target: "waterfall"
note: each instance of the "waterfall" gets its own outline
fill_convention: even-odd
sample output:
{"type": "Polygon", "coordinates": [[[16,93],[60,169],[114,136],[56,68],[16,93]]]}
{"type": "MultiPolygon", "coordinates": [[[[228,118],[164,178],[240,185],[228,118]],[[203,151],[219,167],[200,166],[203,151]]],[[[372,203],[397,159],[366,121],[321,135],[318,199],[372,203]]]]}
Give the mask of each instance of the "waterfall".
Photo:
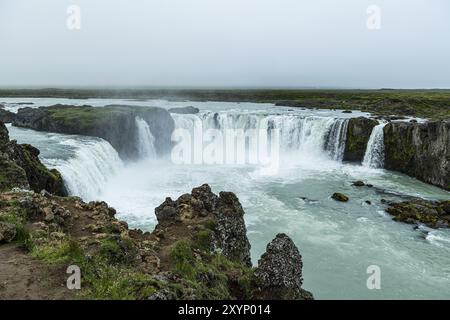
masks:
{"type": "Polygon", "coordinates": [[[334,119],[330,118],[310,116],[306,117],[290,116],[283,115],[281,116],[270,116],[273,122],[273,127],[280,129],[281,141],[281,150],[288,152],[295,152],[299,154],[308,156],[313,155],[320,156],[324,155],[324,146],[326,135],[334,119]]]}
{"type": "Polygon", "coordinates": [[[66,187],[71,195],[79,196],[86,200],[92,200],[97,197],[105,185],[108,179],[121,168],[123,164],[117,152],[107,141],[100,139],[79,140],[71,139],[60,141],[60,144],[73,148],[74,152],[73,156],[67,159],[45,159],[44,163],[60,171],[63,177],[66,187]]]}
{"type": "Polygon", "coordinates": [[[141,158],[145,158],[154,157],[156,154],[155,146],[154,145],[155,139],[151,132],[150,128],[147,122],[143,119],[139,117],[135,118],[138,134],[138,145],[139,155],[141,158]]]}
{"type": "Polygon", "coordinates": [[[347,135],[348,119],[335,119],[332,124],[327,134],[324,148],[332,159],[338,161],[342,161],[344,154],[347,135]]]}
{"type": "Polygon", "coordinates": [[[221,112],[220,113],[211,112],[200,115],[172,115],[175,121],[175,127],[181,129],[186,129],[192,132],[197,128],[201,127],[203,130],[210,129],[217,129],[223,131],[227,129],[271,129],[275,128],[280,130],[280,147],[282,151],[309,156],[324,156],[337,161],[342,161],[345,147],[348,119],[337,119],[329,117],[286,115],[288,114],[273,115],[221,112]]]}
{"type": "Polygon", "coordinates": [[[383,130],[386,124],[387,123],[381,123],[374,127],[371,134],[368,142],[367,147],[362,164],[362,165],[366,167],[377,168],[384,168],[384,132],[383,130]]]}

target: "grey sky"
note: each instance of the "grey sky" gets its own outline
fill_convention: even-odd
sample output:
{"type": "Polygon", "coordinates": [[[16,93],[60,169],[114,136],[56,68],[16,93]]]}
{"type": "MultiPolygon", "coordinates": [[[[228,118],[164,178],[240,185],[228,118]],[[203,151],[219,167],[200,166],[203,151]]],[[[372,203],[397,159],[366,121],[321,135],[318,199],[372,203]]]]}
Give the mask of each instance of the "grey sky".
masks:
{"type": "Polygon", "coordinates": [[[339,87],[405,87],[413,88],[450,87],[450,0],[309,0],[69,0],[0,0],[0,86],[214,86],[291,87],[314,86],[339,87]],[[66,26],[67,6],[76,3],[81,9],[81,31],[70,31],[66,26]],[[381,10],[381,30],[369,30],[366,25],[368,5],[377,4],[381,10]]]}

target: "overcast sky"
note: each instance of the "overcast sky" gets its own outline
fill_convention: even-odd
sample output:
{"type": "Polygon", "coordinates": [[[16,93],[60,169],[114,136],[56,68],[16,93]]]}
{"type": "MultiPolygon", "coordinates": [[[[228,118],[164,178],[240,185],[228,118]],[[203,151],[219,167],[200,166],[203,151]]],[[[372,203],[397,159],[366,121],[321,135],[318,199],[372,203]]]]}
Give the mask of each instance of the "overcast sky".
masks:
{"type": "Polygon", "coordinates": [[[239,0],[0,0],[0,86],[113,86],[252,87],[391,87],[414,88],[450,87],[450,1],[444,0],[239,0]],[[81,8],[81,30],[69,30],[67,26],[67,7],[73,3],[81,8]],[[367,24],[367,8],[374,3],[381,9],[381,29],[368,29],[367,24]]]}

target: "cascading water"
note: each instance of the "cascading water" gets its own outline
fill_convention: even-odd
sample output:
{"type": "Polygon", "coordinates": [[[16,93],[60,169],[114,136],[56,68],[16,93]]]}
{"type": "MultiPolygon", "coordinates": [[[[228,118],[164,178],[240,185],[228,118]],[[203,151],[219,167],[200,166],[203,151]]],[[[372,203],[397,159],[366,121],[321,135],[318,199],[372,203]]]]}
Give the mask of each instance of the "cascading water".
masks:
{"type": "Polygon", "coordinates": [[[387,123],[381,123],[374,127],[368,142],[367,147],[364,158],[362,164],[363,166],[373,168],[384,168],[384,132],[383,130],[386,124],[387,123]]]}
{"type": "Polygon", "coordinates": [[[58,159],[59,160],[47,159],[44,161],[47,165],[60,171],[70,194],[79,196],[87,200],[91,200],[95,199],[107,182],[109,178],[121,169],[123,164],[116,150],[107,142],[101,139],[80,140],[70,139],[61,141],[60,144],[73,148],[74,152],[73,156],[66,160],[58,159]]]}
{"type": "Polygon", "coordinates": [[[335,119],[332,124],[327,134],[324,148],[332,159],[337,161],[341,161],[343,160],[347,134],[348,123],[348,119],[335,119]]]}
{"type": "Polygon", "coordinates": [[[154,145],[155,139],[151,132],[150,128],[147,122],[143,119],[137,116],[135,120],[138,132],[138,144],[139,156],[142,158],[147,158],[154,157],[156,154],[155,146],[154,145]]]}
{"type": "Polygon", "coordinates": [[[342,161],[345,147],[348,119],[344,119],[325,117],[309,116],[303,117],[295,115],[269,115],[238,113],[218,113],[210,112],[199,116],[193,115],[173,115],[176,128],[185,129],[192,132],[193,130],[201,128],[204,130],[211,129],[215,129],[223,131],[229,129],[241,129],[245,130],[254,129],[280,129],[280,146],[282,151],[287,152],[294,152],[308,156],[321,156],[328,154],[329,158],[338,161],[342,161]]]}

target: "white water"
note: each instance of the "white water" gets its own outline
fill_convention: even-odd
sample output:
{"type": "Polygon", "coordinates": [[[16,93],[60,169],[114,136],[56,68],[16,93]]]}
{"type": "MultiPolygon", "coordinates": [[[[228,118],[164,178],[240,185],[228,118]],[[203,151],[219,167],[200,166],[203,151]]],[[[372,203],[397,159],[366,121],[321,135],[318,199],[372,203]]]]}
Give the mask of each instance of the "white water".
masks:
{"type": "Polygon", "coordinates": [[[74,147],[76,153],[68,160],[60,160],[48,161],[50,165],[60,171],[70,194],[77,195],[88,200],[94,200],[106,185],[109,179],[117,173],[124,166],[116,150],[107,142],[103,140],[99,141],[85,141],[81,142],[77,140],[66,140],[60,143],[74,147]]]}
{"type": "Polygon", "coordinates": [[[325,144],[325,149],[328,153],[331,159],[338,161],[342,161],[344,154],[347,136],[348,123],[348,119],[338,119],[333,122],[328,134],[325,144]]]}
{"type": "Polygon", "coordinates": [[[319,157],[338,161],[342,161],[344,153],[347,129],[348,123],[348,119],[302,115],[277,115],[238,113],[232,111],[230,112],[207,112],[199,116],[193,115],[173,115],[175,120],[176,128],[181,128],[186,129],[192,132],[196,130],[218,129],[224,132],[228,129],[241,129],[245,130],[254,129],[280,129],[280,146],[282,151],[288,153],[296,154],[302,157],[319,157]]]}
{"type": "Polygon", "coordinates": [[[384,168],[384,132],[383,130],[386,124],[387,123],[381,123],[374,127],[367,145],[367,147],[364,158],[362,164],[363,166],[373,168],[384,168]]]}
{"type": "MultiPolygon", "coordinates": [[[[226,190],[235,192],[243,205],[248,234],[252,247],[252,259],[255,264],[270,240],[279,232],[287,233],[294,240],[303,257],[304,288],[313,291],[316,298],[369,299],[391,299],[450,298],[450,231],[446,229],[432,230],[422,227],[416,230],[409,225],[395,222],[385,212],[381,199],[400,201],[406,196],[416,196],[431,199],[450,199],[449,193],[406,176],[381,169],[342,163],[340,155],[343,149],[343,135],[349,115],[329,110],[291,110],[267,104],[151,101],[148,105],[171,107],[191,105],[200,108],[201,126],[212,128],[253,128],[262,118],[265,125],[280,127],[282,134],[282,159],[279,172],[274,175],[264,175],[258,166],[196,165],[175,165],[164,159],[148,158],[117,168],[105,182],[99,193],[89,197],[108,202],[118,210],[120,218],[125,220],[132,226],[151,231],[155,225],[154,209],[168,196],[175,198],[204,183],[209,183],[215,192],[226,190]],[[379,265],[382,273],[382,290],[368,290],[366,286],[368,265],[379,265]],[[348,203],[338,203],[329,197],[337,190],[351,197],[348,203]],[[351,185],[353,180],[361,180],[373,184],[376,188],[358,188],[351,185]],[[367,205],[366,200],[372,201],[372,205],[367,205]]],[[[62,135],[45,134],[37,146],[34,142],[41,133],[12,127],[12,137],[36,145],[42,152],[41,156],[45,162],[50,158],[68,160],[76,154],[72,146],[58,143],[68,138],[62,135]]],[[[196,115],[173,115],[178,128],[193,128],[196,115]]],[[[92,103],[88,101],[75,100],[71,103],[92,103]]],[[[113,99],[102,104],[118,104],[113,99]]],[[[44,103],[52,104],[60,102],[55,99],[44,103]]],[[[354,112],[351,116],[360,116],[365,114],[354,112]]]]}
{"type": "Polygon", "coordinates": [[[139,154],[140,158],[146,158],[155,157],[156,153],[154,144],[155,140],[152,134],[149,126],[147,122],[143,119],[137,116],[135,120],[138,131],[138,142],[139,154]]]}
{"type": "Polygon", "coordinates": [[[96,198],[101,191],[106,185],[109,179],[123,169],[123,163],[115,149],[105,140],[98,138],[38,132],[32,130],[13,127],[8,124],[8,128],[11,137],[21,142],[29,143],[38,148],[41,152],[40,156],[46,166],[57,169],[61,172],[66,186],[70,194],[79,196],[86,200],[92,200],[96,198]]]}

